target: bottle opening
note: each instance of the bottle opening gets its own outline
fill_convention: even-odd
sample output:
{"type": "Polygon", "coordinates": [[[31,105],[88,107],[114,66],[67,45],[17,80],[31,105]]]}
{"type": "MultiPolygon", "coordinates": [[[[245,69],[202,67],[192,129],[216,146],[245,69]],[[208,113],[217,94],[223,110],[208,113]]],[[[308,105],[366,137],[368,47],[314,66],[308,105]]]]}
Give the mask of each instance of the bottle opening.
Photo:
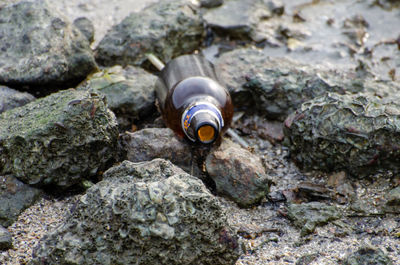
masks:
{"type": "Polygon", "coordinates": [[[214,142],[218,137],[221,130],[223,126],[223,120],[221,115],[219,111],[213,104],[209,103],[202,102],[198,102],[197,104],[190,107],[183,113],[181,123],[182,129],[187,137],[189,139],[194,142],[199,142],[205,144],[210,144],[214,142]]]}
{"type": "Polygon", "coordinates": [[[209,143],[213,141],[214,141],[216,134],[215,128],[213,126],[209,125],[202,125],[197,131],[198,138],[201,142],[205,143],[209,143]]]}

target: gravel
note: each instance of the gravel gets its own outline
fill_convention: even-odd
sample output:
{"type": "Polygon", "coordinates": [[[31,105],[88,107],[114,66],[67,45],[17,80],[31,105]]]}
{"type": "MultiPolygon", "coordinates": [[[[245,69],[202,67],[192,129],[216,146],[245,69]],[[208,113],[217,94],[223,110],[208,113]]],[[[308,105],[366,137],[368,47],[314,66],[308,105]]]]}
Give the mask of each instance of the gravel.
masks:
{"type": "Polygon", "coordinates": [[[19,217],[15,223],[8,227],[9,232],[12,234],[13,248],[6,251],[0,252],[0,264],[15,265],[26,264],[32,257],[32,251],[37,246],[39,241],[45,234],[64,222],[67,217],[70,213],[70,210],[76,201],[79,199],[80,195],[76,195],[69,197],[60,199],[49,197],[42,198],[35,204],[31,207],[25,210],[19,217]]]}

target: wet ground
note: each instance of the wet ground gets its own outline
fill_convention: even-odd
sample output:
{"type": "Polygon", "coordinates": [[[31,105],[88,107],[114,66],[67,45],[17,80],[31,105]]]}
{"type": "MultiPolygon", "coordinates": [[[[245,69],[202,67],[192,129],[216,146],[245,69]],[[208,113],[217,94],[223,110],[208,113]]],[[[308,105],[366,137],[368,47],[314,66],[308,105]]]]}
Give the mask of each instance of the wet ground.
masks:
{"type": "Polygon", "coordinates": [[[367,0],[357,1],[348,1],[344,0],[334,1],[323,0],[305,1],[296,1],[284,0],[285,10],[285,15],[294,22],[292,33],[289,26],[287,32],[286,47],[275,48],[267,46],[264,50],[269,56],[292,58],[304,63],[325,65],[329,67],[346,69],[357,67],[360,60],[365,60],[375,73],[384,79],[391,79],[400,80],[400,15],[399,2],[393,1],[371,1],[367,0]]]}
{"type": "MultiPolygon", "coordinates": [[[[344,258],[364,244],[381,248],[392,260],[394,264],[400,264],[400,216],[391,214],[383,214],[380,210],[379,198],[383,197],[389,189],[400,183],[399,177],[391,174],[379,175],[360,180],[350,178],[343,173],[302,172],[290,160],[289,154],[286,148],[258,129],[263,126],[264,120],[244,116],[234,126],[250,144],[262,159],[274,184],[271,188],[270,196],[258,206],[248,209],[240,209],[233,203],[223,198],[221,200],[229,215],[229,222],[239,230],[246,254],[239,259],[236,264],[294,264],[302,257],[309,256],[311,262],[303,264],[341,264],[344,258]],[[341,210],[343,217],[339,220],[317,228],[314,233],[301,238],[300,232],[286,216],[286,204],[288,200],[305,202],[310,201],[320,201],[335,205],[341,210]],[[330,190],[349,182],[340,196],[330,190]],[[253,123],[257,127],[244,129],[246,119],[256,119],[253,123]],[[340,179],[336,183],[331,179],[340,179]]],[[[400,8],[388,1],[379,0],[351,1],[340,0],[334,1],[298,1],[284,0],[285,12],[283,16],[264,21],[259,26],[260,30],[274,23],[283,23],[281,35],[275,35],[260,45],[269,56],[292,58],[304,63],[339,69],[367,68],[379,79],[400,80],[400,8]]],[[[52,2],[58,9],[72,20],[81,16],[86,16],[93,22],[95,29],[95,46],[111,26],[119,22],[132,11],[136,11],[157,0],[93,0],[89,1],[79,0],[68,1],[63,0],[52,2]]],[[[23,241],[32,248],[47,229],[56,226],[57,221],[62,222],[60,209],[66,209],[69,201],[53,199],[44,199],[26,211],[10,229],[13,235],[14,246],[20,246],[23,241]],[[39,207],[46,204],[46,213],[39,207]],[[32,234],[32,230],[43,231],[36,233],[32,234]]],[[[22,254],[16,250],[0,253],[0,263],[13,264],[22,264],[29,260],[29,252],[22,254]]],[[[214,46],[207,51],[212,54],[218,46],[214,46]]]]}

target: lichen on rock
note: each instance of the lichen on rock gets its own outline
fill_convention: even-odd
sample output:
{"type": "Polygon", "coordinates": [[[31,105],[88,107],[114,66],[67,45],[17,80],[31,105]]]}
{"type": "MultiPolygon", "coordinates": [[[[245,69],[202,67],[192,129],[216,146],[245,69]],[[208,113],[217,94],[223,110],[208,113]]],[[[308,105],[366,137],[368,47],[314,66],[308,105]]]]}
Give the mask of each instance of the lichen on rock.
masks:
{"type": "Polygon", "coordinates": [[[173,264],[233,264],[240,255],[236,236],[228,226],[225,214],[217,198],[208,191],[200,180],[189,175],[169,162],[161,159],[151,161],[136,163],[125,161],[105,172],[103,180],[90,188],[77,204],[74,212],[67,222],[44,238],[35,253],[35,258],[31,264],[173,264]]]}
{"type": "Polygon", "coordinates": [[[142,118],[143,119],[156,112],[155,102],[154,87],[157,77],[152,74],[147,72],[141,68],[132,66],[122,67],[117,65],[92,74],[76,89],[81,90],[89,90],[89,91],[105,95],[107,99],[108,106],[115,114],[118,120],[119,125],[122,130],[129,130],[133,123],[142,118]]]}
{"type": "Polygon", "coordinates": [[[291,156],[298,164],[306,169],[312,169],[328,171],[335,171],[346,170],[354,176],[362,176],[388,170],[399,172],[400,168],[400,105],[397,98],[381,98],[371,94],[339,95],[335,93],[329,93],[325,95],[306,102],[286,120],[284,130],[286,137],[286,143],[290,148],[291,156]]]}
{"type": "Polygon", "coordinates": [[[114,114],[108,109],[103,96],[87,92],[70,89],[58,92],[37,100],[19,108],[13,109],[0,114],[0,174],[12,174],[24,182],[39,186],[51,184],[67,187],[78,182],[84,177],[93,176],[115,158],[117,151],[118,128],[114,114]]]}

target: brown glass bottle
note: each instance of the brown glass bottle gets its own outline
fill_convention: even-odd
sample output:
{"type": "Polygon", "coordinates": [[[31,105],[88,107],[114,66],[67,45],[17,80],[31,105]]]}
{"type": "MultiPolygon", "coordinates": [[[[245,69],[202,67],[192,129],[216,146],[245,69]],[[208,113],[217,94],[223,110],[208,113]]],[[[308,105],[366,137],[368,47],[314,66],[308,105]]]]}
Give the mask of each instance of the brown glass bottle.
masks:
{"type": "Polygon", "coordinates": [[[219,83],[213,65],[203,57],[199,55],[183,55],[172,60],[164,67],[160,73],[156,88],[156,94],[161,112],[168,127],[175,131],[180,137],[185,137],[191,141],[206,144],[212,143],[220,137],[230,125],[233,114],[233,106],[229,92],[219,83]]]}

